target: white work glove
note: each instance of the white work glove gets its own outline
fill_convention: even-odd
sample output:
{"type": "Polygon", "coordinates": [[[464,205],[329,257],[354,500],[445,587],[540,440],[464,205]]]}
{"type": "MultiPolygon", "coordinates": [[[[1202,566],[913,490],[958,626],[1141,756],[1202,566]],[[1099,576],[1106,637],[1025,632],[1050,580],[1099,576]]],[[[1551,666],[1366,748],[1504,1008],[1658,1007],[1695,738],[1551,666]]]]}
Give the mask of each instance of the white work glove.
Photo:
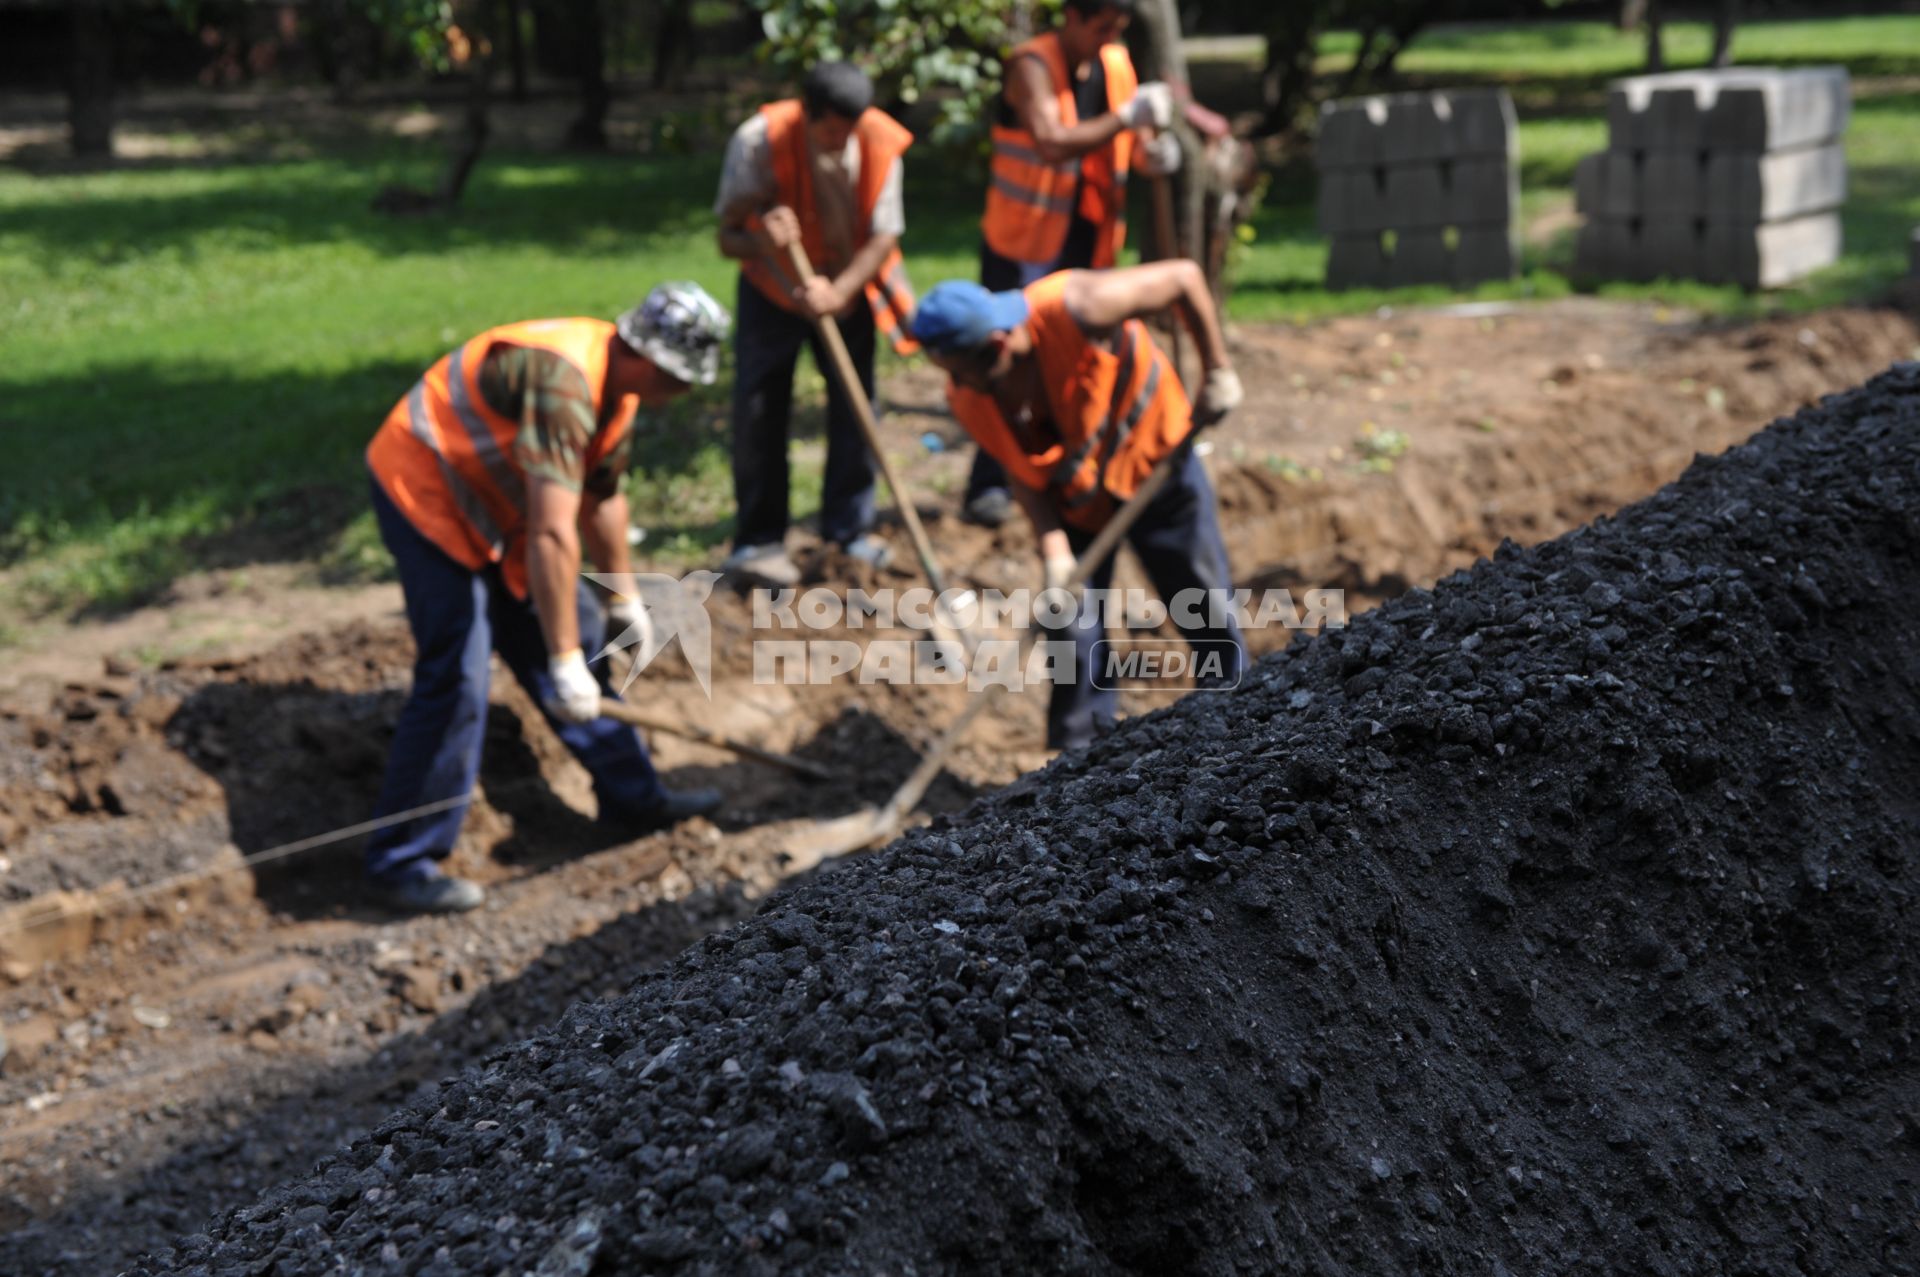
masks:
{"type": "Polygon", "coordinates": [[[1183,164],[1183,155],[1178,136],[1169,131],[1159,133],[1141,145],[1137,167],[1148,177],[1168,177],[1178,172],[1183,164]]]}
{"type": "Polygon", "coordinates": [[[654,630],[649,610],[643,601],[637,598],[615,597],[608,604],[609,630],[607,640],[631,651],[637,655],[651,648],[654,630]]]}
{"type": "Polygon", "coordinates": [[[1117,112],[1126,127],[1135,129],[1150,128],[1164,131],[1171,126],[1174,108],[1173,94],[1170,86],[1160,82],[1150,82],[1139,86],[1134,96],[1120,107],[1117,112]]]}
{"type": "Polygon", "coordinates": [[[600,688],[578,647],[550,659],[549,670],[554,685],[545,702],[545,707],[556,717],[566,722],[580,724],[592,722],[600,716],[600,688]]]}
{"type": "Polygon", "coordinates": [[[1195,425],[1210,426],[1223,419],[1239,406],[1245,396],[1242,385],[1236,373],[1230,368],[1221,367],[1208,371],[1193,414],[1195,425]]]}
{"type": "Polygon", "coordinates": [[[1050,555],[1044,560],[1043,571],[1043,590],[1064,589],[1077,567],[1077,559],[1072,554],[1050,555]]]}

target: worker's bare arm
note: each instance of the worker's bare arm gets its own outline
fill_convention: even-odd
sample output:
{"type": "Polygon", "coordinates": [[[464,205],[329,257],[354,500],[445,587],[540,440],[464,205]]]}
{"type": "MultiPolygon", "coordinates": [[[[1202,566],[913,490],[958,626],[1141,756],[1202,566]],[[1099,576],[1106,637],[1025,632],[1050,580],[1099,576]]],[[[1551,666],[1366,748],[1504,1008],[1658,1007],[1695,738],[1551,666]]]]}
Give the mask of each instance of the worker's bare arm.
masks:
{"type": "Polygon", "coordinates": [[[585,497],[583,513],[579,524],[586,554],[600,572],[623,577],[631,572],[630,546],[627,539],[630,517],[629,504],[624,492],[601,498],[590,493],[585,497]]]}
{"type": "Polygon", "coordinates": [[[758,200],[736,200],[722,213],[718,235],[718,245],[723,255],[731,259],[740,260],[784,251],[788,244],[800,238],[799,220],[793,210],[783,205],[767,206],[758,200]]]}
{"type": "Polygon", "coordinates": [[[1034,138],[1039,157],[1047,164],[1057,164],[1083,156],[1109,143],[1128,126],[1119,115],[1110,111],[1070,126],[1064,122],[1046,66],[1039,57],[1025,56],[1014,60],[1007,90],[1009,105],[1034,138]]]}
{"type": "Polygon", "coordinates": [[[838,314],[857,298],[868,283],[874,279],[899,242],[894,235],[875,234],[854,255],[844,270],[832,280],[816,275],[801,292],[801,301],[817,315],[838,314]]]}
{"type": "Polygon", "coordinates": [[[1091,334],[1107,333],[1130,319],[1153,315],[1171,306],[1195,339],[1206,370],[1230,367],[1230,360],[1214,303],[1202,270],[1189,259],[1173,259],[1120,270],[1074,272],[1064,284],[1063,301],[1080,326],[1091,334]]]}
{"type": "Polygon", "coordinates": [[[550,655],[560,655],[579,648],[576,590],[581,564],[581,545],[577,528],[581,499],[577,492],[545,478],[529,475],[526,490],[528,521],[527,563],[531,598],[540,621],[550,655]]]}
{"type": "Polygon", "coordinates": [[[1014,499],[1026,515],[1034,531],[1036,543],[1043,561],[1051,564],[1064,560],[1071,563],[1073,554],[1068,537],[1053,505],[1046,495],[1015,481],[1010,481],[1009,488],[1014,499]]]}

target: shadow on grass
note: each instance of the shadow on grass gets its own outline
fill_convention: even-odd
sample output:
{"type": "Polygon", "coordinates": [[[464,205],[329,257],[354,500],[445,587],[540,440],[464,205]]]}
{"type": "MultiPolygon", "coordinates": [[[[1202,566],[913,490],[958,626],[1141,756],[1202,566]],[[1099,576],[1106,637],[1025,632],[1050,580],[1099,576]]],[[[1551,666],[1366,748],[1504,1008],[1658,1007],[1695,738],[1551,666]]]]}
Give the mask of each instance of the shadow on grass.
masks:
{"type": "Polygon", "coordinates": [[[169,182],[170,173],[120,175],[126,169],[77,179],[37,179],[79,185],[81,199],[16,202],[8,211],[8,235],[33,256],[78,256],[106,265],[167,253],[191,260],[203,235],[253,242],[261,247],[351,241],[383,254],[447,254],[506,244],[536,244],[567,252],[597,251],[623,240],[710,230],[718,156],[658,157],[500,153],[483,158],[460,205],[445,214],[399,218],[372,211],[371,200],[389,181],[431,187],[445,158],[440,145],[395,145],[347,149],[311,159],[193,165],[192,182],[169,182]]]}
{"type": "Polygon", "coordinates": [[[245,376],[206,362],[128,364],[29,383],[0,409],[0,423],[35,441],[14,453],[8,482],[0,496],[0,566],[21,567],[19,586],[30,605],[45,612],[83,608],[82,615],[99,616],[156,597],[178,575],[192,570],[317,557],[366,507],[361,453],[389,409],[419,374],[420,368],[387,360],[336,372],[245,376]]]}

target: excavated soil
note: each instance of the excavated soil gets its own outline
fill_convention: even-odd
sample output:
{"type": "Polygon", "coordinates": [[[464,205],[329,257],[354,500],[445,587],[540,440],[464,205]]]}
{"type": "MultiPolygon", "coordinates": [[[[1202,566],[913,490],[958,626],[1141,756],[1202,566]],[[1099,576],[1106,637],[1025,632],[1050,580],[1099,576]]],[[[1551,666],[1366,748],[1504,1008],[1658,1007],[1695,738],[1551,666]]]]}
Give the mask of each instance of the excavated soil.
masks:
{"type": "MultiPolygon", "coordinates": [[[[639,694],[653,708],[831,765],[838,779],[819,784],[658,735],[654,751],[673,784],[716,784],[728,797],[720,818],[633,841],[593,824],[590,788],[504,673],[497,676],[482,785],[454,863],[492,888],[490,908],[467,918],[394,920],[355,899],[357,843],[322,846],[247,873],[240,859],[366,816],[412,655],[394,594],[279,589],[265,570],[243,584],[209,576],[164,605],[8,653],[0,703],[0,1273],[97,1273],[245,1201],[368,1131],[414,1091],[552,1023],[573,1000],[607,998],[702,935],[742,920],[793,871],[810,824],[885,797],[963,701],[956,688],[754,687],[743,655],[747,611],[737,599],[715,595],[716,698],[709,704],[671,661],[649,672],[639,694]],[[177,644],[182,655],[159,664],[125,657],[177,644]]],[[[1920,348],[1912,306],[1846,309],[1737,327],[1700,324],[1649,306],[1577,301],[1519,310],[1384,314],[1294,329],[1244,327],[1234,335],[1250,407],[1214,435],[1210,458],[1240,585],[1345,586],[1356,609],[1470,563],[1508,537],[1531,543],[1655,490],[1695,455],[1735,444],[1763,422],[1920,348]],[[1360,465],[1362,441],[1397,429],[1411,445],[1389,465],[1360,465]]],[[[935,381],[913,372],[888,380],[886,430],[956,581],[1005,588],[1030,584],[1033,553],[1022,529],[975,530],[950,517],[966,454],[922,447],[921,432],[942,429],[935,381]]],[[[1024,696],[981,724],[929,795],[928,812],[950,812],[1041,762],[1039,697],[1024,696]]],[[[845,579],[850,566],[802,551],[817,579],[845,579]]],[[[1139,713],[1168,703],[1166,691],[1135,687],[1125,703],[1139,713]]],[[[905,566],[857,584],[915,584],[905,566]]],[[[1252,635],[1262,652],[1285,641],[1272,631],[1252,635]]]]}
{"type": "Polygon", "coordinates": [[[336,1157],[135,1267],[135,1272],[1551,1272],[1910,1273],[1920,1267],[1920,1074],[1913,1043],[1920,746],[1920,366],[1906,366],[1770,429],[1626,512],[1529,551],[1516,548],[1263,661],[1242,691],[1189,697],[857,864],[784,894],[755,918],[420,1097],[336,1157]]]}

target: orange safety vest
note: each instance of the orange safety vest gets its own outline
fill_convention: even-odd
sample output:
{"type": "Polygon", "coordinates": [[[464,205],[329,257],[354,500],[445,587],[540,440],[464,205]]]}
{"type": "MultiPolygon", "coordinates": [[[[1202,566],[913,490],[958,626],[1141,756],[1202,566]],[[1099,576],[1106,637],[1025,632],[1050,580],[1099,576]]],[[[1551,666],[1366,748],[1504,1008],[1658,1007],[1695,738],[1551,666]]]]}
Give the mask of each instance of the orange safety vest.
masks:
{"type": "Polygon", "coordinates": [[[1013,479],[1032,490],[1052,493],[1063,520],[1088,531],[1104,525],[1117,502],[1131,497],[1155,466],[1175,449],[1191,430],[1191,407],[1177,374],[1139,319],[1129,320],[1119,329],[1116,354],[1090,339],[1064,304],[1064,285],[1072,272],[1062,271],[1043,278],[1023,290],[1030,310],[1028,325],[1057,439],[1036,453],[1023,444],[1006,422],[993,395],[949,383],[949,399],[956,416],[983,449],[1000,462],[1013,479]]]}
{"type": "MultiPolygon", "coordinates": [[[[1115,264],[1125,238],[1125,194],[1134,145],[1133,130],[1122,130],[1110,144],[1074,160],[1049,165],[1041,159],[1035,137],[1028,129],[994,126],[990,181],[982,230],[989,247],[1000,256],[1021,262],[1052,263],[1063,250],[1075,210],[1075,184],[1079,187],[1078,212],[1097,228],[1092,268],[1105,269],[1115,264]]],[[[1063,125],[1071,127],[1078,123],[1074,78],[1057,33],[1049,32],[1018,46],[1006,61],[1008,67],[1025,55],[1039,58],[1048,70],[1063,125]]],[[[1102,47],[1099,55],[1104,66],[1109,110],[1116,110],[1135,95],[1139,80],[1125,46],[1113,42],[1102,47]]]]}
{"type": "MultiPolygon", "coordinates": [[[[762,106],[768,125],[768,140],[778,201],[795,211],[802,228],[802,242],[811,263],[823,263],[827,250],[812,193],[812,166],[809,160],[804,105],[795,98],[762,106]]],[[[870,107],[854,125],[860,148],[860,171],[855,195],[859,223],[856,229],[856,250],[868,240],[872,215],[892,167],[912,144],[913,135],[884,112],[870,107]]],[[[921,349],[907,331],[917,302],[905,272],[902,254],[896,246],[864,289],[878,328],[900,355],[911,355],[921,349]]],[[[799,283],[789,275],[789,262],[772,263],[758,256],[742,261],[743,274],[769,299],[789,311],[799,312],[790,295],[799,283]]]]}
{"type": "Polygon", "coordinates": [[[512,454],[520,424],[495,412],[482,398],[477,379],[484,359],[496,343],[551,351],[579,369],[586,378],[599,426],[589,446],[585,464],[589,471],[605,459],[625,437],[638,407],[638,397],[626,396],[609,420],[604,417],[604,390],[612,323],[587,317],[530,321],[496,327],[476,336],[437,361],[391,411],[366,451],[368,465],[390,500],[423,535],[460,564],[475,571],[499,563],[505,584],[517,598],[527,597],[525,475],[512,454]]]}

